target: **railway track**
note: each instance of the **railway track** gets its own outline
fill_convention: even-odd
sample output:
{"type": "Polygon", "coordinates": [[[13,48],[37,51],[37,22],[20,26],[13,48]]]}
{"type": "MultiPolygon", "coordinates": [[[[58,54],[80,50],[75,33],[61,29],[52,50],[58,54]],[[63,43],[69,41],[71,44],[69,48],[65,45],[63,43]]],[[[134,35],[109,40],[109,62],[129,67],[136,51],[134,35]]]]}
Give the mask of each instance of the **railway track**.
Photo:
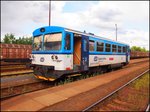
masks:
{"type": "MultiPolygon", "coordinates": [[[[20,73],[15,72],[10,74],[11,73],[6,74],[2,74],[1,77],[1,99],[5,99],[26,93],[42,89],[54,86],[55,85],[59,85],[59,82],[48,82],[43,80],[36,79],[34,76],[33,72],[31,71],[27,72],[29,73],[25,72],[18,72],[20,73]]],[[[142,63],[148,60],[146,60],[142,61],[133,63],[133,61],[129,67],[132,66],[134,64],[138,63],[142,63]]],[[[73,78],[72,81],[74,81],[79,80],[77,79],[81,77],[79,76],[77,76],[73,78]]],[[[66,82],[67,78],[66,80],[61,80],[60,82],[66,82]]],[[[127,68],[128,68],[128,67],[124,67],[127,68]]],[[[65,83],[60,83],[63,84],[65,83]]]]}
{"type": "Polygon", "coordinates": [[[10,76],[23,75],[27,73],[33,73],[33,70],[30,69],[26,67],[26,64],[25,66],[26,63],[10,63],[10,65],[8,64],[2,64],[1,67],[1,78],[10,76]]]}
{"type": "Polygon", "coordinates": [[[2,82],[1,85],[1,100],[4,100],[18,95],[34,91],[42,89],[49,87],[53,86],[52,85],[52,83],[50,82],[45,81],[36,79],[33,75],[34,74],[27,74],[25,75],[20,75],[22,76],[4,78],[0,81],[2,82]],[[6,82],[11,82],[9,83],[6,82]]]}
{"type": "MultiPolygon", "coordinates": [[[[82,109],[83,112],[88,111],[98,111],[98,110],[98,109],[96,110],[93,109],[98,108],[99,108],[99,109],[100,110],[103,111],[110,111],[113,107],[113,105],[111,105],[111,109],[107,108],[107,110],[100,109],[100,107],[98,106],[103,104],[106,105],[107,105],[107,103],[105,104],[104,103],[107,99],[111,99],[112,101],[111,97],[113,97],[113,95],[114,95],[119,91],[128,86],[130,86],[128,85],[132,83],[143,76],[144,74],[149,72],[149,69],[147,70],[140,74],[136,77],[128,82],[117,89],[112,92],[106,96],[102,98],[96,102],[89,106],[83,110],[82,109]]],[[[150,110],[149,109],[149,103],[147,107],[145,110],[146,111],[150,110]]],[[[125,103],[124,101],[124,107],[125,105],[128,106],[129,104],[130,103],[125,103]]],[[[118,103],[120,101],[117,100],[116,102],[118,103]]],[[[118,108],[121,108],[121,104],[120,107],[118,108]]],[[[109,100],[108,104],[110,102],[109,100]]]]}
{"type": "Polygon", "coordinates": [[[25,64],[18,64],[14,63],[13,65],[9,64],[11,65],[5,65],[3,66],[2,64],[1,69],[1,73],[14,71],[25,70],[29,70],[26,66],[25,64]]]}
{"type": "Polygon", "coordinates": [[[8,72],[2,72],[1,74],[1,78],[10,77],[12,77],[20,75],[32,74],[31,73],[33,74],[33,70],[27,70],[29,69],[25,70],[21,70],[8,72]]]}
{"type": "Polygon", "coordinates": [[[23,63],[13,62],[0,62],[0,66],[2,67],[15,65],[26,65],[28,63],[22,62],[23,63]]]}
{"type": "Polygon", "coordinates": [[[14,72],[26,70],[31,70],[24,67],[19,67],[17,68],[13,68],[1,69],[1,73],[9,72],[13,72],[16,71],[14,72]]]}

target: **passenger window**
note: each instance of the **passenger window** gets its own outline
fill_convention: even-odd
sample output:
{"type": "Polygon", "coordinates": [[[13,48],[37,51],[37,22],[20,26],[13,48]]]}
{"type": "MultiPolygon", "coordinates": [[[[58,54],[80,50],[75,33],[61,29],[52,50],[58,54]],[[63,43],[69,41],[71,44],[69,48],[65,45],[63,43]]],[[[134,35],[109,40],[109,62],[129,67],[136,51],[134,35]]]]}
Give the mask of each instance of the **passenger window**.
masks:
{"type": "Polygon", "coordinates": [[[126,47],[123,47],[123,53],[127,52],[126,51],[126,47]]]}
{"type": "Polygon", "coordinates": [[[121,46],[118,46],[118,52],[121,53],[121,46]]]}
{"type": "Polygon", "coordinates": [[[121,52],[123,52],[123,47],[121,45],[121,52]]]}
{"type": "Polygon", "coordinates": [[[66,41],[65,48],[66,50],[70,50],[71,48],[70,42],[71,38],[70,34],[67,34],[66,36],[65,43],[66,41]]]}
{"type": "Polygon", "coordinates": [[[108,52],[110,52],[111,49],[111,45],[106,43],[105,51],[108,52]]]}
{"type": "Polygon", "coordinates": [[[117,52],[117,46],[116,45],[112,45],[112,52],[117,52]]]}
{"type": "Polygon", "coordinates": [[[97,42],[97,51],[103,52],[104,44],[103,42],[97,42]]]}
{"type": "Polygon", "coordinates": [[[94,41],[90,40],[89,41],[89,51],[94,51],[94,41]]]}

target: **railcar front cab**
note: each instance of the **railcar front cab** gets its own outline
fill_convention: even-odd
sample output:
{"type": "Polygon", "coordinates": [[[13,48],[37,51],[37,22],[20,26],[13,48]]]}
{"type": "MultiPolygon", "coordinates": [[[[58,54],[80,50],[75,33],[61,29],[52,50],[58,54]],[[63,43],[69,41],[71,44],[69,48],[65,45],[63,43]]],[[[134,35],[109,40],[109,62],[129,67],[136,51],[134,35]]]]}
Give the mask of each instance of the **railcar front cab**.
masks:
{"type": "Polygon", "coordinates": [[[70,32],[65,29],[61,27],[51,26],[47,26],[49,27],[44,27],[37,29],[33,32],[33,41],[32,48],[33,48],[31,57],[32,63],[32,65],[31,65],[34,71],[35,76],[40,79],[48,80],[52,81],[56,79],[57,79],[65,74],[74,73],[81,71],[85,71],[88,70],[89,57],[88,52],[89,52],[89,48],[88,44],[89,38],[86,36],[75,33],[70,32]]]}

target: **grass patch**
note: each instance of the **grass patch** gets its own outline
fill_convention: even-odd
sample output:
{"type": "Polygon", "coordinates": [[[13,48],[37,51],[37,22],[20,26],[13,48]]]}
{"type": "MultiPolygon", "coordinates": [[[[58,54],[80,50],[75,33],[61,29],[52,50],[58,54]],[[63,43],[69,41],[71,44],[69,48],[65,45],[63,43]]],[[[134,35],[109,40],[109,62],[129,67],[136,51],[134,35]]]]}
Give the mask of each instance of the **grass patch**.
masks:
{"type": "Polygon", "coordinates": [[[142,89],[143,88],[147,88],[149,85],[149,73],[146,73],[146,74],[139,79],[138,79],[134,82],[131,84],[133,88],[137,89],[138,90],[142,89]]]}
{"type": "Polygon", "coordinates": [[[137,91],[136,94],[133,94],[131,91],[131,94],[129,90],[128,93],[129,91],[128,96],[126,99],[128,101],[135,105],[137,105],[131,109],[135,110],[139,110],[144,107],[141,107],[147,104],[146,103],[149,96],[149,73],[144,74],[143,76],[132,83],[131,84],[131,88],[133,88],[137,91]]]}

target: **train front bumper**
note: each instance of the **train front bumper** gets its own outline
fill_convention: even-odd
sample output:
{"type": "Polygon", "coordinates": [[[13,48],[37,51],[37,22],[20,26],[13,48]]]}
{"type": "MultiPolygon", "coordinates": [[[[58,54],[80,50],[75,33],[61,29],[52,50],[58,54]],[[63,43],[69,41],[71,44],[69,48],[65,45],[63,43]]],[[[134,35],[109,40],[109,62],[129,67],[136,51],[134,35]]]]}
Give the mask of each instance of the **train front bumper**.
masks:
{"type": "Polygon", "coordinates": [[[54,66],[50,66],[36,65],[32,65],[34,72],[35,77],[39,79],[53,81],[58,78],[56,76],[54,73],[55,71],[54,70],[54,66]]]}

